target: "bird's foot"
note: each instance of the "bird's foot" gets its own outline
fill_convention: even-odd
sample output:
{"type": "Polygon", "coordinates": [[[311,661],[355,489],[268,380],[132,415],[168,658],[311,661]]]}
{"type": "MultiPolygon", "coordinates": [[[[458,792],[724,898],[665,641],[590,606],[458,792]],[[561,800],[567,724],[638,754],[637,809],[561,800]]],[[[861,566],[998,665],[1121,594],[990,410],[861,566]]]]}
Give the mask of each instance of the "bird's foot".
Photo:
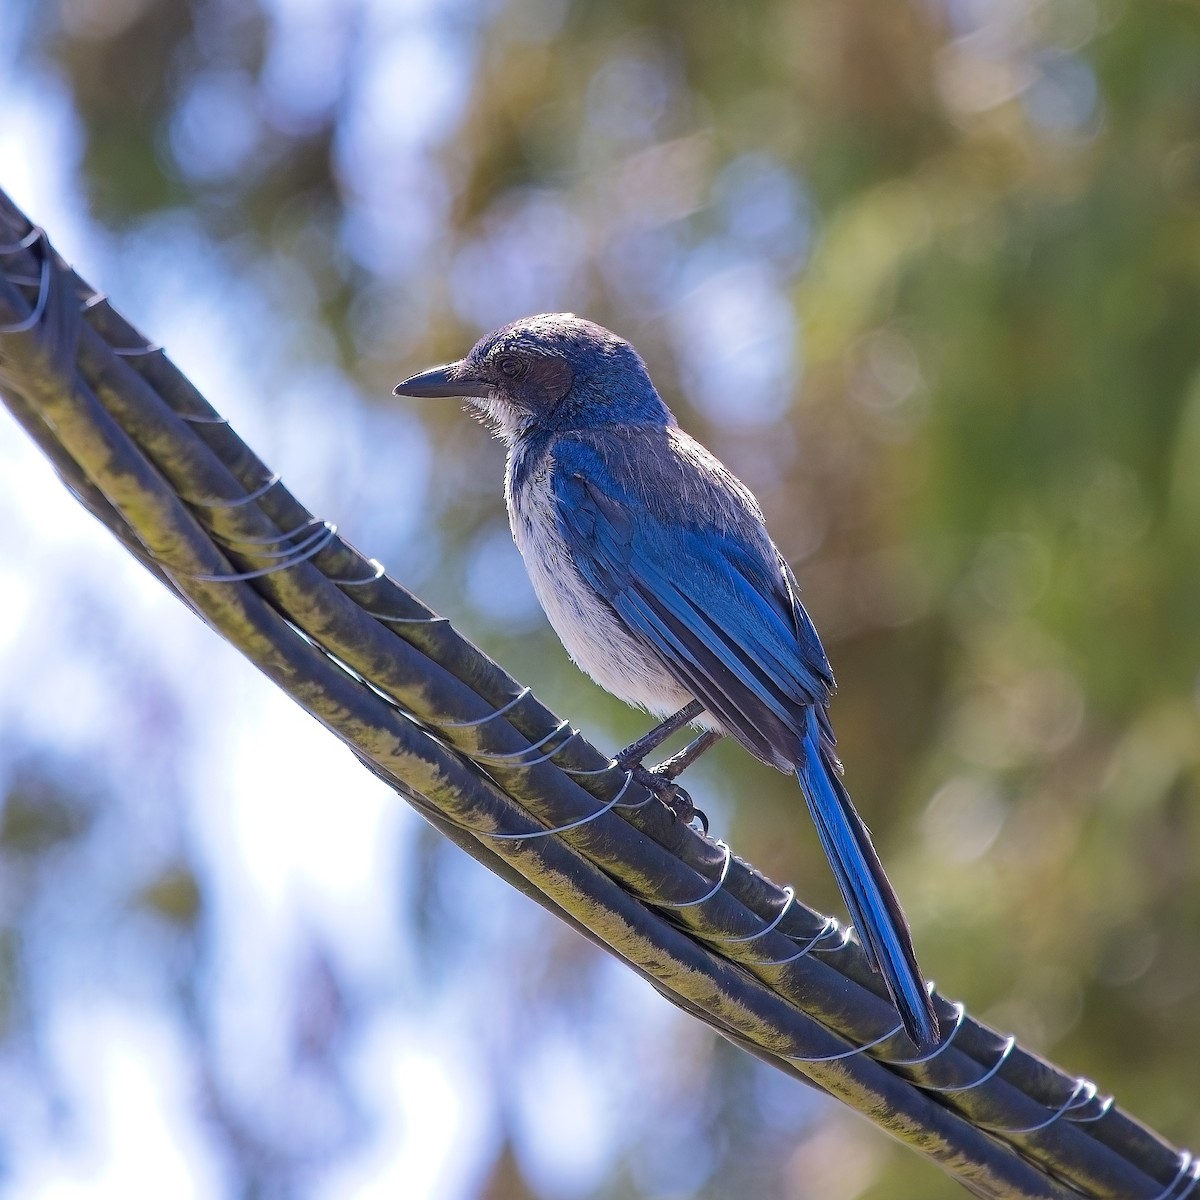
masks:
{"type": "Polygon", "coordinates": [[[695,807],[687,791],[674,782],[671,777],[646,768],[640,764],[632,764],[624,768],[631,771],[635,780],[649,791],[671,811],[673,815],[686,824],[691,824],[696,818],[700,821],[703,831],[707,836],[709,827],[708,818],[703,811],[695,807]]]}

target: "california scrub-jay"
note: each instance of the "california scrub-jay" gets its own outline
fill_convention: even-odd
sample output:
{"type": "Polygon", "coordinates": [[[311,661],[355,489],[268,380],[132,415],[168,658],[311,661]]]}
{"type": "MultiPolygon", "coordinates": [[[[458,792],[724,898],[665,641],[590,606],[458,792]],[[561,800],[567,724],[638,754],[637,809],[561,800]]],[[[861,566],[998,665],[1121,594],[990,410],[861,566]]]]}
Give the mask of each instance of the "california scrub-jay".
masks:
{"type": "Polygon", "coordinates": [[[733,737],[760,761],[796,775],[866,954],[885,979],[908,1034],[922,1049],[938,1045],[938,1025],[900,904],[844,784],[827,709],[835,682],[814,626],[800,602],[795,578],[766,531],[760,507],[748,488],[679,425],[658,394],[635,348],[604,328],[570,314],[545,314],[518,320],[482,338],[464,359],[410,377],[394,392],[417,397],[467,397],[508,445],[505,494],[514,538],[546,615],[574,661],[611,694],[668,720],[617,758],[620,765],[640,770],[641,758],[686,723],[705,730],[693,744],[660,768],[659,788],[724,734],[733,737]]]}

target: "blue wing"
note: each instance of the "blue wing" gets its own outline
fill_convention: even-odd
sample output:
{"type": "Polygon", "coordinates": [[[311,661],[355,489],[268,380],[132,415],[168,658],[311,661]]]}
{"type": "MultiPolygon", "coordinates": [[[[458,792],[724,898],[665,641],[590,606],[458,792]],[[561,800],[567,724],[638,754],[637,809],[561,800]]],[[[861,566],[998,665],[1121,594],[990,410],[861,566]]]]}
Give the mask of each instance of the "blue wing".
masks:
{"type": "MultiPolygon", "coordinates": [[[[687,508],[691,521],[665,522],[654,515],[663,495],[652,491],[653,480],[617,483],[598,450],[577,442],[558,449],[552,483],[558,529],[579,572],[629,629],[705,706],[727,732],[763,761],[789,771],[802,759],[806,708],[827,703],[834,681],[813,625],[795,596],[793,579],[751,511],[743,511],[741,525],[729,525],[728,500],[712,482],[708,497],[692,496],[687,508]]],[[[678,495],[679,482],[659,458],[659,467],[666,467],[668,495],[678,495]]]]}
{"type": "Polygon", "coordinates": [[[768,538],[750,494],[686,436],[670,430],[653,445],[654,454],[638,456],[637,471],[611,469],[625,458],[620,441],[559,439],[551,481],[558,530],[578,571],[630,631],[704,706],[726,731],[764,762],[796,774],[866,954],[881,973],[913,1040],[924,1047],[937,1044],[937,1025],[902,910],[864,825],[842,783],[827,708],[833,686],[832,674],[814,628],[797,597],[794,578],[768,538]]]}

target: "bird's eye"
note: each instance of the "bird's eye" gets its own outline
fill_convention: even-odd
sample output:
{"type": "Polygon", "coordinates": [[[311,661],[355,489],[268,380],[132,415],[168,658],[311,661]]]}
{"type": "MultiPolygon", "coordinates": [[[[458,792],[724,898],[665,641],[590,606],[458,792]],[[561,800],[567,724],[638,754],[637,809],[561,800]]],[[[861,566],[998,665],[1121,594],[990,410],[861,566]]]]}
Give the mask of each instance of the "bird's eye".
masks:
{"type": "Polygon", "coordinates": [[[504,355],[498,361],[498,368],[503,375],[510,379],[518,379],[526,372],[527,364],[521,359],[512,355],[504,355]]]}

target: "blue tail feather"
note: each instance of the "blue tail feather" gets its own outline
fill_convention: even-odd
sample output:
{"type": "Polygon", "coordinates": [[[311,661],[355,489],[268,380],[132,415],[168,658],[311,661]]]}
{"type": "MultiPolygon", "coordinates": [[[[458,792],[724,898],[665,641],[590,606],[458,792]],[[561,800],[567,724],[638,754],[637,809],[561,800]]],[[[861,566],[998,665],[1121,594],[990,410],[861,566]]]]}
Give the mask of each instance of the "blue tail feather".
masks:
{"type": "Polygon", "coordinates": [[[814,709],[808,710],[805,738],[805,761],[795,769],[823,847],[830,862],[861,943],[873,967],[881,972],[909,1036],[922,1049],[935,1047],[939,1039],[937,1019],[918,966],[907,923],[897,897],[883,869],[867,829],[837,773],[832,751],[824,744],[814,709]]]}

